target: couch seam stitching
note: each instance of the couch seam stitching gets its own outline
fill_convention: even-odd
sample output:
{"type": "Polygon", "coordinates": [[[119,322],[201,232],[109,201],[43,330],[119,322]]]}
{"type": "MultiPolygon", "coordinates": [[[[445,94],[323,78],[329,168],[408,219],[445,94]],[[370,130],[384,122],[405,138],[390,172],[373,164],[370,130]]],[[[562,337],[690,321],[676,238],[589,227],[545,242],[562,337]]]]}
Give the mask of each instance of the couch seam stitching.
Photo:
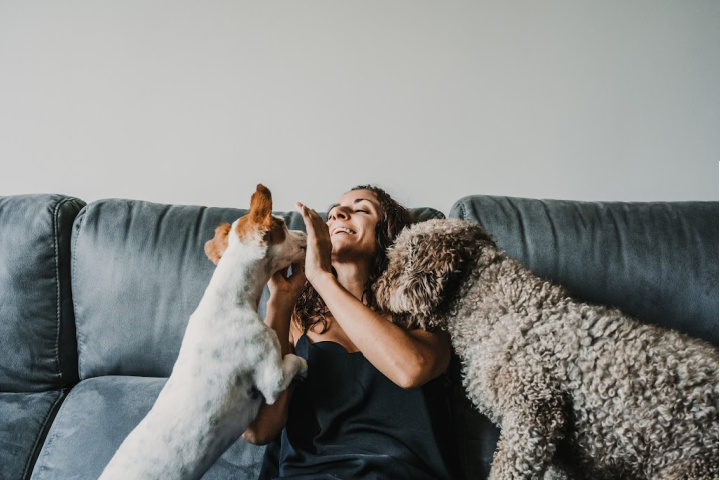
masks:
{"type": "Polygon", "coordinates": [[[53,236],[55,268],[56,290],[56,324],[54,352],[55,354],[55,363],[57,371],[56,376],[58,380],[61,384],[63,379],[62,370],[60,363],[60,325],[62,320],[61,311],[61,293],[59,263],[59,253],[58,238],[59,234],[58,229],[58,223],[57,218],[60,208],[64,202],[62,200],[56,204],[53,214],[53,236]]]}
{"type": "MultiPolygon", "coordinates": [[[[31,465],[30,465],[33,456],[32,452],[35,452],[39,447],[40,439],[43,435],[43,432],[46,432],[49,420],[53,415],[56,410],[58,403],[64,398],[64,389],[57,392],[59,393],[45,417],[42,424],[39,434],[36,436],[30,456],[26,459],[25,468],[23,474],[23,479],[30,478],[27,476],[33,472],[30,471],[31,465]]],[[[36,466],[41,457],[45,457],[47,454],[47,450],[43,450],[42,455],[39,454],[34,465],[32,466],[36,466]]],[[[53,442],[54,436],[47,437],[48,447],[53,442]]],[[[42,466],[40,470],[43,470],[42,466]]]]}
{"type": "MultiPolygon", "coordinates": [[[[79,312],[77,306],[77,301],[75,295],[73,295],[73,311],[76,329],[76,336],[78,360],[78,381],[81,381],[81,372],[80,339],[81,334],[78,326],[79,312]]],[[[87,206],[77,215],[76,220],[79,218],[79,223],[76,230],[74,233],[75,241],[70,243],[74,243],[76,247],[78,243],[81,230],[87,216],[87,206]]],[[[74,248],[71,253],[71,287],[74,293],[75,290],[76,278],[76,273],[77,256],[76,258],[77,248],[74,248]]]]}
{"type": "Polygon", "coordinates": [[[465,209],[465,205],[466,204],[462,203],[459,205],[460,209],[461,219],[465,220],[466,218],[467,220],[465,209]]]}

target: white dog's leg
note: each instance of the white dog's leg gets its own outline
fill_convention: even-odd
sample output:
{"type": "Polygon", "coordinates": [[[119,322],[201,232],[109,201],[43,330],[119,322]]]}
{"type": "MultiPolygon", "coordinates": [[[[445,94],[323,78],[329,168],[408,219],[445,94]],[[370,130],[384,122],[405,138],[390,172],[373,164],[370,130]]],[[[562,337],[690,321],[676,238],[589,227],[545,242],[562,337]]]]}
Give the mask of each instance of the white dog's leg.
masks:
{"type": "Polygon", "coordinates": [[[296,376],[304,378],[307,373],[307,364],[304,359],[293,354],[287,354],[283,359],[282,364],[268,358],[262,365],[258,366],[255,385],[264,397],[267,404],[273,404],[281,393],[286,390],[292,381],[296,376]]]}
{"type": "Polygon", "coordinates": [[[307,364],[306,360],[293,354],[288,354],[283,359],[282,369],[283,371],[283,382],[280,387],[278,394],[287,389],[291,382],[296,378],[303,380],[307,377],[307,364]]]}

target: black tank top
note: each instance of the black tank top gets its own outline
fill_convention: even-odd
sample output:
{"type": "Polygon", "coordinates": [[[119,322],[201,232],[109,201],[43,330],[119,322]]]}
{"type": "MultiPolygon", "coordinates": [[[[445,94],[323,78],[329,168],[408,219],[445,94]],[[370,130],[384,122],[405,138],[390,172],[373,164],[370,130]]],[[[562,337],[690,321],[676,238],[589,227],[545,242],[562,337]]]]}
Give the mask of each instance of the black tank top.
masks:
{"type": "Polygon", "coordinates": [[[296,343],[295,353],[308,361],[308,376],[306,381],[296,385],[289,407],[288,421],[278,441],[267,449],[261,479],[280,478],[295,479],[342,479],[433,480],[454,478],[447,466],[457,464],[452,441],[448,396],[444,375],[419,388],[403,390],[380,372],[359,352],[348,353],[342,345],[327,341],[311,343],[305,334],[296,343]]]}

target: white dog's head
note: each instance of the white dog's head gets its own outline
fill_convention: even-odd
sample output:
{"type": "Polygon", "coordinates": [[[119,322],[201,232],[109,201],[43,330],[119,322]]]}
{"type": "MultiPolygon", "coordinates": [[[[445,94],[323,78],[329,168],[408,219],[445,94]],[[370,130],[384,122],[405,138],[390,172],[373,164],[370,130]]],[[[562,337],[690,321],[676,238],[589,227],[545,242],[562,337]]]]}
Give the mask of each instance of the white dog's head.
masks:
{"type": "Polygon", "coordinates": [[[221,225],[216,228],[214,238],[206,242],[204,250],[209,259],[217,265],[227,249],[237,245],[245,245],[265,249],[265,256],[269,261],[268,269],[271,273],[287,267],[294,263],[304,260],[306,248],[306,234],[301,231],[292,231],[288,230],[283,220],[272,215],[272,200],[271,193],[265,186],[258,184],[256,192],[252,195],[249,212],[231,225],[227,223],[221,225]]]}

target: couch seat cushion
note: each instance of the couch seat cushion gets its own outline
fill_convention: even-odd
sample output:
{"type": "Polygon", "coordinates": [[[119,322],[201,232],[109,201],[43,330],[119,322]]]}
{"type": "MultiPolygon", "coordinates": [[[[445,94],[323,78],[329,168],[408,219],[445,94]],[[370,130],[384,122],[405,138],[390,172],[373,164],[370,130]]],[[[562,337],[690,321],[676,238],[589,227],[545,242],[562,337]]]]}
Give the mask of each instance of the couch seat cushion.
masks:
{"type": "MultiPolygon", "coordinates": [[[[70,393],[60,409],[48,435],[32,476],[32,480],[61,479],[96,479],[126,436],[142,419],[152,406],[167,379],[123,376],[105,376],[82,381],[70,393]]],[[[262,462],[264,447],[257,447],[239,439],[202,478],[207,480],[256,478],[262,462]]]]}
{"type": "Polygon", "coordinates": [[[64,391],[50,391],[34,393],[0,393],[0,449],[0,478],[7,479],[21,479],[28,478],[33,461],[42,443],[49,424],[56,410],[64,395],[64,391]]]}

